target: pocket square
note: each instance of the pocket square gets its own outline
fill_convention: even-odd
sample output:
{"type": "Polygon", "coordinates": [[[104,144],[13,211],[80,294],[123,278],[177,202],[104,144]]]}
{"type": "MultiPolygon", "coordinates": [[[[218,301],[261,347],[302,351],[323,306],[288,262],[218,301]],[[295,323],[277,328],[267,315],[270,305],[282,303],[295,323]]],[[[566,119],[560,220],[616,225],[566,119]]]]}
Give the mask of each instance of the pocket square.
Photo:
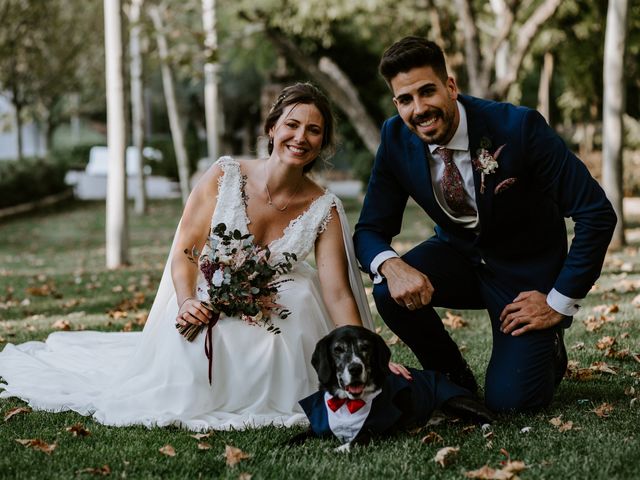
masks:
{"type": "Polygon", "coordinates": [[[511,177],[502,181],[496,186],[494,190],[494,194],[498,194],[504,191],[509,188],[518,181],[516,177],[511,177]]]}

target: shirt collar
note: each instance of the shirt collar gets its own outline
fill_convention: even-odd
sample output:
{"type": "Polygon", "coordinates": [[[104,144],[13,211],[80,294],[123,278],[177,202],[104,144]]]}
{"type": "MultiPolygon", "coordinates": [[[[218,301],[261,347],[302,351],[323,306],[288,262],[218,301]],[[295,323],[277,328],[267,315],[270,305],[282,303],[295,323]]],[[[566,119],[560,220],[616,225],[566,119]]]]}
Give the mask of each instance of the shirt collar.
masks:
{"type": "Polygon", "coordinates": [[[460,117],[458,127],[451,140],[446,145],[428,144],[429,151],[432,153],[439,147],[444,147],[453,150],[467,151],[469,148],[469,143],[468,128],[466,112],[464,105],[457,100],[456,102],[460,117]]]}

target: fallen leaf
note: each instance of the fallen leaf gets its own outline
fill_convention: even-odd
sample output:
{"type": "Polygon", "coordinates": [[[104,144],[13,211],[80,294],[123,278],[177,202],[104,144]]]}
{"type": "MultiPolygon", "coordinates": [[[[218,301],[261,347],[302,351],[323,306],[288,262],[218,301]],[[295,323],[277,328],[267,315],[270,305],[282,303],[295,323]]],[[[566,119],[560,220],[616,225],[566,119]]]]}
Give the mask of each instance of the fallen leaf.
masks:
{"type": "Polygon", "coordinates": [[[616,303],[611,305],[600,305],[593,307],[593,311],[596,313],[601,313],[605,314],[616,313],[619,311],[619,307],[616,303]]]}
{"type": "Polygon", "coordinates": [[[446,313],[446,318],[442,319],[442,323],[446,326],[452,329],[457,329],[465,327],[468,324],[461,316],[453,314],[448,310],[446,313]]]}
{"type": "Polygon", "coordinates": [[[444,468],[448,465],[454,460],[458,453],[460,449],[459,447],[445,447],[438,450],[434,458],[434,461],[444,468]]]}
{"type": "Polygon", "coordinates": [[[62,304],[62,307],[66,309],[72,308],[77,306],[81,303],[79,299],[70,299],[62,304]]]}
{"type": "Polygon", "coordinates": [[[462,434],[467,434],[475,430],[477,426],[473,425],[467,425],[469,426],[465,426],[461,431],[462,434]]]}
{"type": "Polygon", "coordinates": [[[44,284],[40,286],[30,287],[26,288],[26,293],[33,296],[47,296],[53,293],[53,288],[48,284],[44,284]]]}
{"type": "Polygon", "coordinates": [[[590,369],[594,371],[612,374],[617,375],[615,368],[609,365],[605,362],[595,362],[590,365],[589,369],[590,369]]]}
{"type": "Polygon", "coordinates": [[[84,425],[83,425],[79,423],[73,425],[66,428],[66,431],[70,432],[73,436],[80,437],[85,437],[90,435],[92,433],[86,429],[85,429],[84,425]]]}
{"type": "Polygon", "coordinates": [[[428,434],[421,439],[421,443],[425,444],[444,443],[444,440],[442,436],[437,433],[431,430],[428,434]]]}
{"type": "Polygon", "coordinates": [[[173,457],[177,454],[173,446],[169,444],[167,444],[159,449],[159,452],[166,456],[173,457]]]}
{"type": "Polygon", "coordinates": [[[71,325],[69,321],[65,319],[61,319],[56,321],[52,324],[52,328],[60,330],[67,331],[71,330],[71,325]]]}
{"type": "Polygon", "coordinates": [[[109,466],[106,463],[104,466],[97,468],[86,468],[76,471],[76,475],[82,474],[84,473],[96,475],[107,476],[111,474],[111,470],[109,466]]]}
{"type": "Polygon", "coordinates": [[[225,451],[224,455],[228,466],[232,467],[239,463],[242,460],[251,458],[251,455],[244,452],[240,449],[227,444],[225,447],[225,451]]]}
{"type": "Polygon", "coordinates": [[[465,477],[473,479],[490,480],[509,480],[513,478],[514,474],[506,472],[492,468],[485,464],[484,466],[476,470],[469,471],[465,472],[465,477]]]}
{"type": "Polygon", "coordinates": [[[386,344],[390,346],[396,345],[399,341],[400,340],[398,336],[394,334],[390,339],[386,341],[386,344]]]}
{"type": "Polygon", "coordinates": [[[503,471],[511,473],[516,474],[526,469],[527,468],[526,464],[522,461],[512,461],[508,460],[502,469],[503,471]]]}
{"type": "Polygon", "coordinates": [[[630,335],[629,332],[624,332],[620,334],[620,338],[622,339],[626,339],[629,338],[630,335]]]}
{"type": "Polygon", "coordinates": [[[563,422],[561,416],[557,416],[548,421],[550,423],[557,428],[560,433],[573,429],[573,422],[571,421],[563,422]]]}
{"type": "Polygon", "coordinates": [[[611,322],[615,319],[611,316],[601,315],[598,317],[591,316],[584,320],[583,321],[585,327],[588,332],[594,332],[600,329],[606,323],[611,322]]]}
{"type": "Polygon", "coordinates": [[[613,346],[616,342],[616,341],[615,337],[607,336],[603,336],[596,344],[596,348],[599,350],[604,350],[613,346]]]}
{"type": "Polygon", "coordinates": [[[605,402],[600,405],[592,410],[598,417],[603,418],[608,417],[609,415],[614,409],[613,405],[610,404],[605,402]]]}
{"type": "Polygon", "coordinates": [[[528,433],[532,431],[532,427],[526,426],[528,427],[523,427],[520,431],[520,433],[524,433],[522,434],[528,433]]]}
{"type": "Polygon", "coordinates": [[[29,413],[33,410],[27,407],[18,407],[13,409],[12,409],[5,413],[4,420],[6,422],[10,419],[16,415],[24,413],[29,413]]]}
{"type": "Polygon", "coordinates": [[[569,348],[572,350],[580,350],[584,349],[585,345],[584,342],[577,342],[569,348]]]}
{"type": "Polygon", "coordinates": [[[191,437],[196,439],[197,440],[201,440],[205,438],[209,438],[211,436],[211,432],[205,434],[203,433],[199,433],[191,435],[190,435],[191,437]]]}
{"type": "Polygon", "coordinates": [[[238,480],[251,480],[252,476],[253,475],[247,472],[244,472],[239,475],[238,480]]]}
{"type": "Polygon", "coordinates": [[[609,358],[619,359],[621,360],[627,358],[630,354],[630,350],[627,348],[620,350],[619,351],[612,348],[610,348],[606,351],[605,356],[609,358]]]}
{"type": "Polygon", "coordinates": [[[210,444],[206,442],[198,442],[197,446],[198,450],[209,450],[212,448],[211,444],[210,444]]]}
{"type": "Polygon", "coordinates": [[[131,320],[123,325],[122,330],[124,332],[131,332],[133,328],[133,323],[131,320]]]}
{"type": "Polygon", "coordinates": [[[56,449],[57,445],[56,443],[48,444],[40,439],[16,439],[15,441],[26,447],[41,451],[45,453],[50,455],[56,449]]]}
{"type": "Polygon", "coordinates": [[[148,317],[148,313],[146,312],[140,312],[142,313],[138,313],[135,317],[135,323],[139,326],[144,326],[146,323],[148,317]]]}

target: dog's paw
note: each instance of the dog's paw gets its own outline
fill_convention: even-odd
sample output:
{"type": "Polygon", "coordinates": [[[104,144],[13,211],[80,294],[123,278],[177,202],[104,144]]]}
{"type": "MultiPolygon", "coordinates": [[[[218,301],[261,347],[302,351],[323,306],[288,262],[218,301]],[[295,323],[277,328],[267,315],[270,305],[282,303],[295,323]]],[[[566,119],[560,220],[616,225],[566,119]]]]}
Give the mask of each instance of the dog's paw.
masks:
{"type": "Polygon", "coordinates": [[[349,453],[351,449],[351,442],[348,442],[334,449],[335,452],[344,453],[349,453]]]}

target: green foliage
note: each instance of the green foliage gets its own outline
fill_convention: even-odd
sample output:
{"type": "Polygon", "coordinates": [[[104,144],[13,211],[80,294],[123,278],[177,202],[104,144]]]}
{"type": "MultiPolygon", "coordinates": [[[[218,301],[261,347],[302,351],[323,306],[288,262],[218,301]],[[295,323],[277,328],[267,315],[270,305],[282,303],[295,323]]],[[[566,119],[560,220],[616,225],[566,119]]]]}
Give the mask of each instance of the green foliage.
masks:
{"type": "Polygon", "coordinates": [[[65,165],[52,161],[33,158],[26,158],[21,161],[8,161],[0,162],[0,193],[0,208],[12,206],[37,200],[47,196],[62,192],[68,188],[64,182],[64,177],[67,170],[65,165]]]}
{"type": "Polygon", "coordinates": [[[60,165],[68,170],[72,169],[77,170],[84,170],[88,162],[91,148],[97,144],[94,142],[77,144],[69,147],[61,147],[53,149],[50,153],[50,155],[54,162],[60,165]]]}

